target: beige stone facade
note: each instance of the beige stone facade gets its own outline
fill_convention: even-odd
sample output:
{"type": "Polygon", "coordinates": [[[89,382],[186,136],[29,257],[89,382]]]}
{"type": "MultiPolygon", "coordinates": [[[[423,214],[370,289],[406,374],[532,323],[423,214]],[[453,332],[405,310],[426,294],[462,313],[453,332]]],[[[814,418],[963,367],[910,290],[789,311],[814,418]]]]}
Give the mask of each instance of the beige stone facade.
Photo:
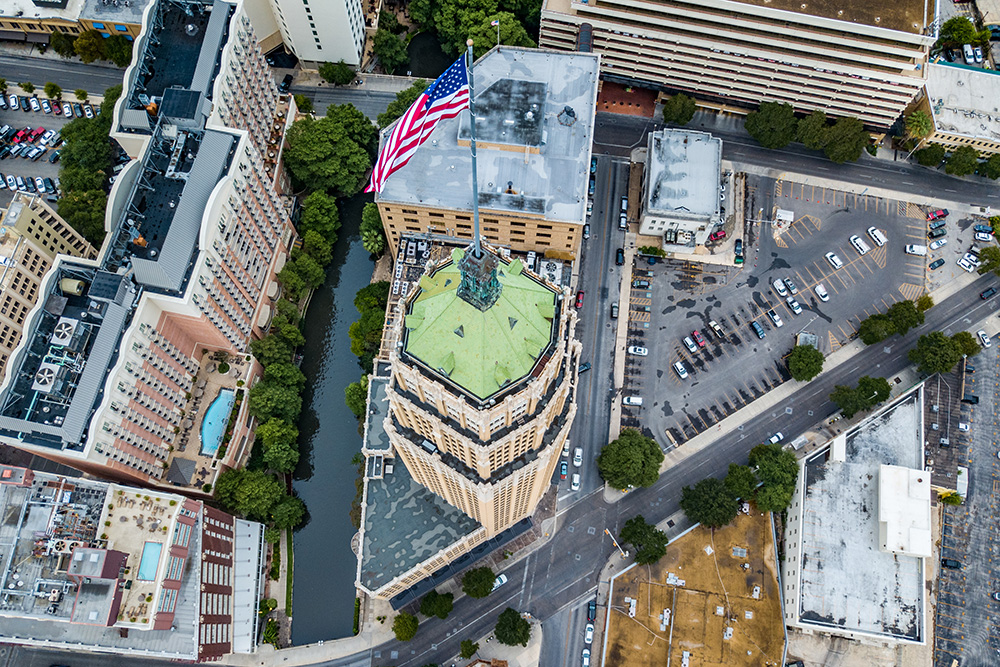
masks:
{"type": "Polygon", "coordinates": [[[924,28],[933,21],[934,5],[912,0],[879,4],[818,2],[806,4],[784,0],[669,0],[653,3],[634,0],[614,0],[588,3],[575,0],[547,0],[542,9],[539,45],[546,48],[576,50],[581,24],[591,26],[593,51],[601,55],[601,75],[607,80],[656,88],[667,93],[683,92],[695,95],[707,105],[734,109],[754,107],[763,101],[787,102],[803,113],[819,108],[834,116],[856,116],[873,128],[890,126],[922,89],[932,36],[924,28]]]}

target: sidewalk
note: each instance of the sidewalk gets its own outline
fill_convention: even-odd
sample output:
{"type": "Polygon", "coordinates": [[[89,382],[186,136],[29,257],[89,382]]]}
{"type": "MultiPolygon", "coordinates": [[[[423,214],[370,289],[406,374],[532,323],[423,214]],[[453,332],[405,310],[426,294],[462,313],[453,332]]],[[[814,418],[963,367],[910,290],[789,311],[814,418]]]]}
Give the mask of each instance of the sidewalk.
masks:
{"type": "MultiPolygon", "coordinates": [[[[21,42],[0,41],[0,55],[15,57],[28,57],[38,59],[42,59],[64,63],[69,62],[83,64],[79,57],[65,58],[57,53],[51,48],[47,48],[44,53],[40,49],[38,44],[32,44],[21,42]]],[[[85,65],[89,67],[100,67],[124,72],[124,68],[119,67],[111,62],[99,60],[85,65]]],[[[12,83],[11,77],[16,75],[8,73],[8,86],[12,83]]]]}
{"type": "MultiPolygon", "coordinates": [[[[356,80],[362,82],[342,86],[338,86],[323,79],[317,71],[297,70],[280,70],[294,75],[293,87],[314,87],[335,90],[339,89],[397,93],[413,85],[419,79],[416,77],[397,76],[358,72],[356,80]]],[[[428,85],[432,82],[425,79],[428,85]]],[[[279,70],[276,69],[276,78],[279,70]]]]}

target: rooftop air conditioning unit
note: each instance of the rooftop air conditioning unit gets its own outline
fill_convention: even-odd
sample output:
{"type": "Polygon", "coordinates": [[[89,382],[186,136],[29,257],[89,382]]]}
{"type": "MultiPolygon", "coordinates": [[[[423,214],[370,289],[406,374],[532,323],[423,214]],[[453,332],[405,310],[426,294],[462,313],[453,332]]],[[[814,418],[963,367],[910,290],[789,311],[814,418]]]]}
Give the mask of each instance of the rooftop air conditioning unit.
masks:
{"type": "Polygon", "coordinates": [[[64,347],[69,346],[78,325],[78,321],[71,318],[61,317],[56,324],[53,333],[50,338],[50,344],[64,347]]]}

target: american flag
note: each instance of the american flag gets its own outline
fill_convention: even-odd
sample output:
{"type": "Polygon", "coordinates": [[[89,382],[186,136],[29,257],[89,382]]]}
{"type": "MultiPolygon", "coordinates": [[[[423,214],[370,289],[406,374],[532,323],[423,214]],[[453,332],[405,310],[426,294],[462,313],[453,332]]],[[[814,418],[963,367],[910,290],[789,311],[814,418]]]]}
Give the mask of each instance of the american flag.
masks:
{"type": "Polygon", "coordinates": [[[395,125],[380,152],[365,192],[381,192],[388,177],[407,163],[419,146],[428,139],[439,122],[459,115],[461,111],[469,106],[469,83],[464,54],[422,93],[395,125]]]}

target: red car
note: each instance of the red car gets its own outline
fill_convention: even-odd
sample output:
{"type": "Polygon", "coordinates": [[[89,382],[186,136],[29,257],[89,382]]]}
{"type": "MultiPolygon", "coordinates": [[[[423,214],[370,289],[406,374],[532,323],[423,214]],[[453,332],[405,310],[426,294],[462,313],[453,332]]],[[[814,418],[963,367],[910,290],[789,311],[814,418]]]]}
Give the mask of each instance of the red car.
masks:
{"type": "Polygon", "coordinates": [[[697,329],[692,332],[692,337],[700,349],[701,348],[705,347],[705,341],[703,337],[697,329]]]}
{"type": "Polygon", "coordinates": [[[44,127],[40,126],[31,131],[30,137],[30,141],[34,141],[38,139],[46,131],[44,127]]]}
{"type": "Polygon", "coordinates": [[[575,306],[577,309],[582,308],[584,299],[584,291],[580,290],[582,291],[578,291],[576,298],[575,306]]]}
{"type": "Polygon", "coordinates": [[[722,239],[726,237],[726,232],[723,230],[719,230],[719,231],[712,233],[709,238],[710,241],[716,241],[722,239]]]}
{"type": "Polygon", "coordinates": [[[947,209],[941,209],[928,213],[927,217],[927,221],[929,222],[947,217],[949,213],[947,209]]]}
{"type": "Polygon", "coordinates": [[[30,126],[18,131],[12,140],[12,143],[17,144],[25,140],[31,130],[30,126]]]}

